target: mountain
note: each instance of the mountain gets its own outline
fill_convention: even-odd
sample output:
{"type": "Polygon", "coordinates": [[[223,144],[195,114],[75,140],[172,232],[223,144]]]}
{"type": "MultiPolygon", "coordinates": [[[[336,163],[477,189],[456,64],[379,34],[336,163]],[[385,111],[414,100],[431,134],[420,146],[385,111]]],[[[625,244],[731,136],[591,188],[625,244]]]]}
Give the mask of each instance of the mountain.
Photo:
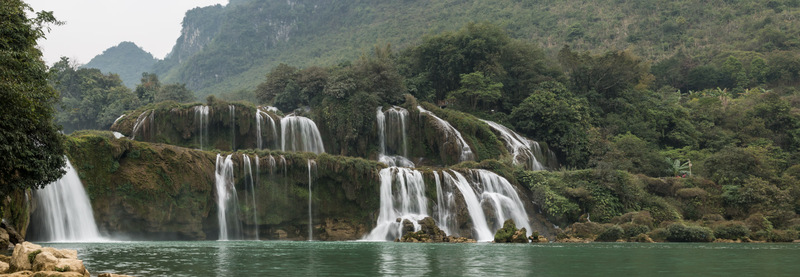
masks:
{"type": "Polygon", "coordinates": [[[237,0],[228,5],[199,8],[186,12],[182,33],[170,55],[156,65],[155,70],[165,81],[185,83],[200,95],[254,88],[269,70],[282,62],[296,66],[329,65],[351,60],[377,44],[391,43],[397,49],[418,43],[424,35],[457,29],[469,22],[487,21],[505,27],[514,37],[534,42],[553,54],[565,44],[576,50],[604,51],[629,49],[647,60],[660,61],[679,53],[691,56],[700,56],[703,63],[717,62],[717,55],[726,57],[733,52],[755,52],[790,51],[799,48],[800,21],[790,19],[800,13],[797,0],[776,1],[772,0],[742,1],[713,0],[709,1],[554,1],[550,0],[434,1],[403,1],[237,0]]]}
{"type": "Polygon", "coordinates": [[[145,51],[134,43],[125,41],[119,44],[106,50],[101,54],[96,56],[88,63],[80,67],[83,68],[96,68],[106,73],[115,73],[119,75],[125,85],[130,88],[135,88],[140,81],[143,72],[147,72],[151,71],[153,66],[157,60],[149,53],[145,51]]]}

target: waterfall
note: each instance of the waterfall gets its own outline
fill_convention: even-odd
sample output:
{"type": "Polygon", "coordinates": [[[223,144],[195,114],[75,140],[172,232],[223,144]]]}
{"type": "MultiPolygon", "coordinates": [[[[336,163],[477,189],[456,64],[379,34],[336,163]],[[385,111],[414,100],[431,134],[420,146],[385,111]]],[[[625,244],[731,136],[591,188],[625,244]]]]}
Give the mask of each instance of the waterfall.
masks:
{"type": "MultiPolygon", "coordinates": [[[[137,132],[141,129],[145,121],[147,120],[148,116],[148,111],[145,111],[138,117],[133,127],[131,134],[131,139],[134,140],[137,132]]],[[[150,110],[149,113],[150,111],[151,118],[154,117],[154,110],[150,110]]],[[[151,119],[151,124],[153,124],[152,121],[151,119]]]]}
{"type": "Polygon", "coordinates": [[[537,160],[535,151],[541,152],[539,144],[524,137],[504,126],[495,122],[485,120],[481,120],[486,123],[493,129],[499,133],[501,138],[505,143],[506,147],[513,157],[512,164],[523,164],[527,170],[543,170],[546,168],[537,160]]]}
{"type": "Polygon", "coordinates": [[[434,171],[433,173],[435,181],[437,196],[436,215],[435,219],[439,228],[449,235],[457,235],[456,229],[458,231],[455,220],[455,216],[452,212],[455,208],[455,195],[452,190],[445,191],[442,187],[441,181],[438,172],[434,171]]]}
{"type": "Polygon", "coordinates": [[[195,129],[198,135],[199,141],[200,149],[204,149],[205,144],[208,139],[208,135],[209,115],[210,107],[203,105],[194,106],[195,116],[195,125],[196,123],[195,129]]]}
{"type": "Polygon", "coordinates": [[[384,112],[381,107],[378,107],[376,116],[378,129],[380,147],[379,160],[389,166],[414,167],[414,163],[407,158],[406,120],[408,115],[408,111],[402,108],[396,106],[384,112]],[[401,155],[390,155],[387,149],[387,137],[393,148],[395,153],[399,151],[401,155]],[[401,146],[397,147],[398,143],[401,146]]]}
{"type": "Polygon", "coordinates": [[[35,192],[38,205],[42,211],[43,234],[42,241],[100,241],[104,240],[100,235],[93,214],[90,202],[76,171],[68,159],[65,166],[66,174],[58,180],[35,192]]]}
{"type": "Polygon", "coordinates": [[[428,216],[427,210],[427,199],[424,194],[425,190],[425,186],[422,174],[419,171],[407,168],[389,167],[381,170],[379,174],[381,183],[380,190],[380,207],[377,225],[364,239],[375,241],[393,240],[399,238],[402,234],[402,223],[403,219],[408,219],[415,225],[415,231],[420,229],[418,221],[428,216]],[[398,217],[402,220],[397,221],[398,217]]]}
{"type": "Polygon", "coordinates": [[[313,160],[308,160],[308,219],[309,223],[308,230],[308,235],[309,233],[308,240],[313,242],[313,233],[312,200],[312,169],[316,172],[316,162],[313,160]]]}
{"type": "Polygon", "coordinates": [[[115,121],[111,124],[114,125],[118,122],[118,121],[124,117],[125,117],[125,114],[120,115],[116,120],[115,118],[115,121]]]}
{"type": "MultiPolygon", "coordinates": [[[[257,138],[257,145],[258,149],[263,149],[263,142],[262,135],[261,122],[266,118],[269,123],[272,137],[272,142],[276,145],[278,140],[277,129],[277,125],[274,119],[267,113],[260,108],[256,108],[256,113],[257,138]]],[[[273,149],[278,148],[275,146],[273,149]]]]}
{"type": "Polygon", "coordinates": [[[225,241],[231,238],[236,239],[241,238],[241,229],[238,214],[238,204],[234,182],[234,167],[232,159],[232,154],[224,158],[219,154],[217,154],[216,161],[215,180],[215,184],[217,195],[218,219],[219,225],[219,240],[225,241]],[[228,210],[229,206],[233,209],[228,210]]]}
{"type": "Polygon", "coordinates": [[[293,115],[289,115],[281,119],[281,128],[282,132],[281,147],[281,151],[296,151],[313,152],[318,154],[325,152],[322,140],[318,129],[315,123],[309,118],[293,115]]]}
{"type": "Polygon", "coordinates": [[[485,201],[489,200],[494,207],[497,219],[493,231],[500,229],[504,221],[508,219],[513,219],[518,228],[526,228],[528,235],[532,235],[532,231],[529,220],[529,216],[525,210],[524,205],[517,192],[508,180],[491,171],[480,169],[471,171],[477,176],[476,181],[479,187],[483,187],[482,199],[485,201]]]}
{"type": "MultiPolygon", "coordinates": [[[[252,213],[255,235],[255,239],[258,240],[259,227],[258,226],[258,213],[256,197],[256,192],[254,182],[254,176],[252,170],[250,157],[246,154],[242,154],[243,160],[243,175],[245,179],[245,183],[247,184],[250,196],[246,203],[248,207],[252,207],[252,213]]],[[[258,163],[258,160],[256,156],[256,163],[258,163]]]]}
{"type": "Polygon", "coordinates": [[[422,106],[417,106],[417,107],[421,114],[425,114],[430,117],[434,119],[437,125],[443,130],[445,135],[445,139],[453,136],[458,140],[454,141],[457,143],[456,147],[461,151],[459,161],[463,161],[474,160],[474,155],[470,147],[467,143],[463,138],[460,132],[453,127],[450,123],[440,118],[431,112],[426,110],[422,106]]]}
{"type": "Polygon", "coordinates": [[[444,178],[451,186],[455,186],[462,195],[466,204],[473,225],[474,231],[473,237],[478,241],[491,241],[494,237],[494,233],[489,229],[486,218],[479,199],[468,180],[461,174],[455,171],[451,171],[450,173],[443,171],[444,178]]]}
{"type": "Polygon", "coordinates": [[[230,127],[231,129],[231,150],[234,151],[236,150],[236,144],[235,140],[236,134],[235,136],[236,131],[235,112],[235,106],[233,105],[229,105],[229,109],[231,121],[230,127]]]}

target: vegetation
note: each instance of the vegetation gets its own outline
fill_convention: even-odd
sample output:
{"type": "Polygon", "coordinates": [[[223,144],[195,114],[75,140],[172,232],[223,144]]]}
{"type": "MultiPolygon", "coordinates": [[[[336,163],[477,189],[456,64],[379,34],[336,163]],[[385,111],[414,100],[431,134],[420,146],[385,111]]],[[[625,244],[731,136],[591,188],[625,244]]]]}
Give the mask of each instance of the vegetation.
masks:
{"type": "Polygon", "coordinates": [[[157,61],[150,53],[146,52],[133,42],[124,41],[118,45],[107,49],[101,54],[96,56],[90,61],[80,68],[94,68],[109,74],[117,74],[127,88],[134,88],[140,77],[143,72],[151,71],[153,66],[157,61]]]}
{"type": "Polygon", "coordinates": [[[37,39],[43,38],[49,24],[60,24],[50,12],[38,12],[35,18],[28,18],[26,13],[33,11],[28,5],[18,0],[11,0],[0,3],[0,17],[4,18],[0,26],[0,108],[0,153],[3,157],[0,161],[0,200],[15,191],[22,191],[41,188],[61,177],[66,172],[61,168],[65,165],[63,139],[60,130],[54,122],[55,112],[53,105],[58,99],[58,93],[48,85],[46,67],[41,58],[41,53],[36,44],[37,39]]]}

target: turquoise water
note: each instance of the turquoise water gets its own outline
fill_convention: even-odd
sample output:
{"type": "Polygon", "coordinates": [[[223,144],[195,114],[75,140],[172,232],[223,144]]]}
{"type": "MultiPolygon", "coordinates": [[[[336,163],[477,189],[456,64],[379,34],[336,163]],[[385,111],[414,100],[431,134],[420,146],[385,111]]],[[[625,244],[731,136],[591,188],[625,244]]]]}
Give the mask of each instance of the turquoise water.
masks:
{"type": "Polygon", "coordinates": [[[76,249],[92,274],[110,272],[140,276],[383,276],[794,276],[800,275],[800,244],[684,244],[670,243],[648,244],[626,243],[556,244],[527,244],[523,245],[482,243],[474,244],[419,244],[380,242],[295,242],[273,241],[232,241],[226,242],[205,241],[201,242],[125,242],[103,243],[42,243],[47,246],[76,249]]]}

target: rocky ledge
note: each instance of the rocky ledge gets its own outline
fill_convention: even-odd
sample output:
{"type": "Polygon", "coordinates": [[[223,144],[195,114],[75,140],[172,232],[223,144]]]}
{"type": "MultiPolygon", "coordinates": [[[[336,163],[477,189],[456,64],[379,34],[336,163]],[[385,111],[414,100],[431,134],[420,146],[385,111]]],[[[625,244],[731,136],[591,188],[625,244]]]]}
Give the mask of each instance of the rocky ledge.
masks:
{"type": "MultiPolygon", "coordinates": [[[[0,255],[0,276],[26,276],[49,277],[87,277],[91,276],[89,272],[84,265],[82,260],[78,259],[77,250],[63,249],[57,249],[49,247],[43,247],[39,245],[28,242],[23,242],[16,245],[11,257],[0,255]]],[[[98,276],[119,277],[126,276],[107,273],[103,273],[98,276]]]]}

